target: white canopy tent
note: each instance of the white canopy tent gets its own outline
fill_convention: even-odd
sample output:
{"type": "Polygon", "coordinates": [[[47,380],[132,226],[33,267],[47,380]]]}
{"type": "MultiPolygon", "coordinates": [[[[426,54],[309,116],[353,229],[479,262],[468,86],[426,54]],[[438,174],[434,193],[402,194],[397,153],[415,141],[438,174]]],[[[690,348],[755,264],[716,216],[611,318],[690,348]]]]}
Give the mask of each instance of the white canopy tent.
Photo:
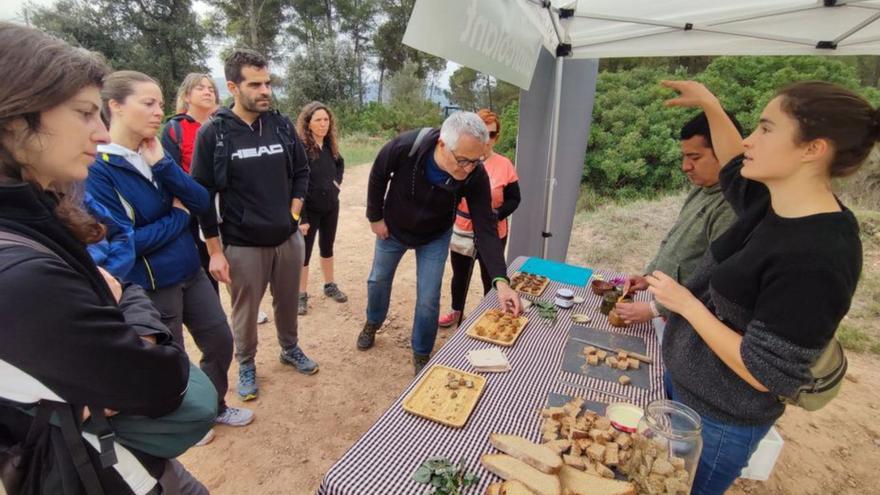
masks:
{"type": "Polygon", "coordinates": [[[725,55],[837,55],[880,54],[880,0],[578,0],[417,0],[403,41],[410,46],[479,70],[522,88],[516,163],[524,198],[514,218],[509,250],[510,257],[527,254],[565,261],[588,137],[598,64],[596,59],[614,57],[725,55]]]}

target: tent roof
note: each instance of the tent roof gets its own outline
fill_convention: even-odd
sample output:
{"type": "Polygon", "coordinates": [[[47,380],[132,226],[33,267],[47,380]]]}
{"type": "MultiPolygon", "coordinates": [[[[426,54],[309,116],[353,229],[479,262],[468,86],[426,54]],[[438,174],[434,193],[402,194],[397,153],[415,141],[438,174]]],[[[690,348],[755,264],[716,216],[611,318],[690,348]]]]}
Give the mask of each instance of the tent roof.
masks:
{"type": "MultiPolygon", "coordinates": [[[[581,0],[577,2],[553,2],[553,17],[562,17],[557,22],[561,36],[571,43],[573,56],[580,58],[594,58],[687,55],[755,55],[820,54],[835,55],[880,54],[880,0],[829,1],[815,0],[662,0],[581,0]],[[562,9],[575,6],[571,17],[562,9]]],[[[547,46],[549,41],[545,36],[545,46],[555,52],[555,47],[547,46]]]]}

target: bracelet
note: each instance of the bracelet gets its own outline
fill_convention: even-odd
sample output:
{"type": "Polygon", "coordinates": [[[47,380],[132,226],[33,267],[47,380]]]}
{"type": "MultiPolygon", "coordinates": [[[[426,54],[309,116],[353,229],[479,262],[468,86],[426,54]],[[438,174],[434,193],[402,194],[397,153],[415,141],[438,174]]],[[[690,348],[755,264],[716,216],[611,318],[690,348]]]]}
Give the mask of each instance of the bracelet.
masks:
{"type": "Polygon", "coordinates": [[[497,288],[496,285],[497,282],[500,281],[508,282],[508,279],[505,277],[497,277],[493,279],[491,284],[493,288],[497,288]]]}
{"type": "Polygon", "coordinates": [[[649,303],[650,308],[654,317],[660,317],[660,313],[657,307],[656,301],[652,299],[649,303]]]}

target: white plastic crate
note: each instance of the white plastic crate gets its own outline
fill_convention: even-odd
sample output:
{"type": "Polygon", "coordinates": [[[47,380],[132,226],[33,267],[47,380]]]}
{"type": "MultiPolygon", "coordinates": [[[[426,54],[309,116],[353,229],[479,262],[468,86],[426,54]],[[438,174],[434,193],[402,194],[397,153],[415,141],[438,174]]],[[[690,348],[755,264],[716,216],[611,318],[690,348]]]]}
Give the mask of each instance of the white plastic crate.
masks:
{"type": "Polygon", "coordinates": [[[742,471],[740,477],[742,478],[761,481],[766,481],[769,477],[782,450],[784,442],[774,426],[771,428],[759,444],[757,448],[751,457],[748,465],[742,471]]]}

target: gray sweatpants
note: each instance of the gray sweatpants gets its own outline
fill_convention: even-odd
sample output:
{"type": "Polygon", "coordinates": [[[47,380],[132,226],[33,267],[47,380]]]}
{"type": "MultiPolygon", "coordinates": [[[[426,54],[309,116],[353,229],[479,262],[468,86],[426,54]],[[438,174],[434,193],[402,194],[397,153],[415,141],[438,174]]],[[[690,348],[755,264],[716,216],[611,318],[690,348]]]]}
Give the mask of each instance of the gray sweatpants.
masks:
{"type": "Polygon", "coordinates": [[[299,291],[300,273],[304,256],[304,244],[302,236],[298,230],[277,247],[255,247],[227,245],[224,252],[229,264],[232,283],[227,286],[231,295],[233,331],[235,343],[235,357],[239,364],[253,362],[257,349],[257,320],[260,302],[268,284],[272,295],[274,315],[278,341],[283,352],[298,345],[298,318],[297,307],[299,291]]]}

